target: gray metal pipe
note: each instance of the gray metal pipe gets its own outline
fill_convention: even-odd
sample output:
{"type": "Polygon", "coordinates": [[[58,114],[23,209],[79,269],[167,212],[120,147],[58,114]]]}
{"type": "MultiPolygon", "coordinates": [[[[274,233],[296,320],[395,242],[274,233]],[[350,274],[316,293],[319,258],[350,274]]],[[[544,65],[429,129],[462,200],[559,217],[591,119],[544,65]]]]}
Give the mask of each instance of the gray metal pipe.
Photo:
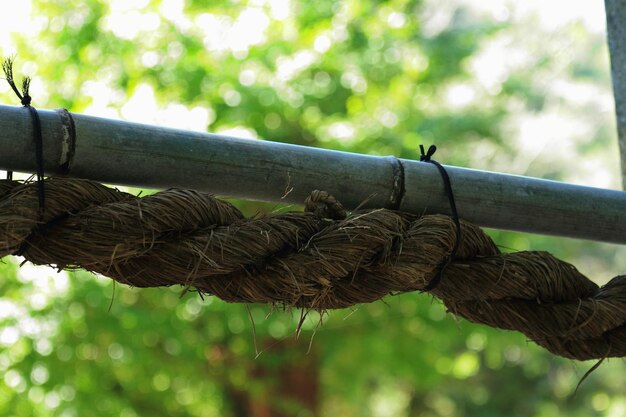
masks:
{"type": "MultiPolygon", "coordinates": [[[[370,156],[266,141],[242,139],[106,119],[60,111],[39,110],[44,140],[45,170],[47,175],[64,174],[108,183],[153,188],[186,187],[227,196],[274,202],[301,203],[313,189],[324,189],[336,196],[347,208],[364,207],[387,207],[415,213],[449,213],[449,205],[439,172],[430,164],[391,157],[370,156]]],[[[626,192],[586,187],[539,179],[446,166],[453,188],[460,217],[486,227],[626,244],[626,192]]],[[[36,169],[30,115],[24,107],[0,106],[0,168],[32,173],[36,169]]]]}

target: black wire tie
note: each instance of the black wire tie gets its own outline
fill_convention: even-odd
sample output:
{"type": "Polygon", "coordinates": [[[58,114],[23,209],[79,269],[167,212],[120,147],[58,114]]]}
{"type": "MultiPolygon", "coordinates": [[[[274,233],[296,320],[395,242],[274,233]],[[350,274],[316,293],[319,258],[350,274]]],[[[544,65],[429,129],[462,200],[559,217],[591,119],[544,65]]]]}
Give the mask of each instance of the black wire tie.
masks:
{"type": "MultiPolygon", "coordinates": [[[[31,80],[30,77],[25,77],[22,81],[22,87],[21,92],[17,87],[14,80],[13,71],[13,58],[7,58],[3,61],[2,66],[6,80],[16,95],[20,100],[21,104],[30,112],[33,129],[33,139],[35,144],[36,170],[38,193],[38,219],[42,222],[45,204],[44,171],[43,148],[43,139],[42,135],[41,122],[36,108],[31,105],[32,99],[29,93],[29,89],[31,80]]],[[[7,179],[12,180],[13,171],[7,171],[7,179]]]]}
{"type": "Polygon", "coordinates": [[[432,159],[431,159],[437,149],[435,145],[431,145],[426,152],[424,146],[420,144],[419,146],[421,154],[420,159],[421,162],[431,163],[436,166],[443,180],[446,194],[448,198],[453,220],[456,228],[456,237],[454,245],[450,253],[438,268],[438,272],[422,290],[426,292],[435,289],[441,282],[444,272],[456,255],[461,239],[461,226],[451,185],[449,176],[445,168],[438,162],[432,159]]]}

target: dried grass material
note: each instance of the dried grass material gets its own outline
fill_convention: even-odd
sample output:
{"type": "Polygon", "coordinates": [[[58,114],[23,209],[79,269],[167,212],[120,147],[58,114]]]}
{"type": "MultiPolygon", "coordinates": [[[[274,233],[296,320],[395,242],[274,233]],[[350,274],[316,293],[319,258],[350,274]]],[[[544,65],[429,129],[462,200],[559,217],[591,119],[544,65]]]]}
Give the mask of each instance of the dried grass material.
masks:
{"type": "MultiPolygon", "coordinates": [[[[119,282],[138,287],[184,285],[231,302],[266,303],[322,310],[340,308],[374,301],[391,294],[424,289],[454,246],[455,223],[445,215],[419,216],[382,209],[354,212],[346,217],[341,205],[328,194],[317,192],[307,201],[307,211],[246,219],[230,204],[196,191],[173,189],[141,198],[85,180],[50,177],[46,182],[46,210],[42,223],[38,222],[36,184],[0,180],[0,256],[6,256],[21,251],[26,259],[36,264],[54,265],[60,268],[80,268],[106,275],[119,282]]],[[[462,242],[440,285],[430,292],[441,299],[450,311],[471,321],[521,332],[553,353],[569,358],[582,359],[626,356],[626,276],[618,276],[601,288],[579,273],[574,267],[543,252],[523,252],[502,254],[488,236],[472,224],[462,221],[462,242]]]]}

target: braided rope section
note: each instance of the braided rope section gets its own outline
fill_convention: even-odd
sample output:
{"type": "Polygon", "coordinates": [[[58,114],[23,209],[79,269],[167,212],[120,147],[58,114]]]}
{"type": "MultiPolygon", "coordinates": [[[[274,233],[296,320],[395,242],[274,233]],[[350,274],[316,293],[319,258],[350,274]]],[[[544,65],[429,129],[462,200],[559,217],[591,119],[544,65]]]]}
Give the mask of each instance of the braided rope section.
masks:
{"type": "MultiPolygon", "coordinates": [[[[450,252],[456,238],[453,219],[440,215],[419,216],[382,209],[346,213],[338,202],[324,192],[313,192],[307,201],[305,212],[246,218],[232,205],[196,191],[173,189],[140,198],[90,181],[57,177],[46,179],[46,211],[42,219],[38,218],[37,185],[30,182],[0,181],[0,257],[18,253],[34,264],[54,265],[59,268],[81,268],[108,276],[119,282],[138,287],[184,285],[230,302],[267,303],[320,310],[342,308],[375,301],[389,294],[423,290],[438,271],[438,267],[450,252]]],[[[489,237],[476,226],[462,221],[462,241],[441,282],[431,293],[442,300],[451,312],[472,321],[503,329],[517,330],[553,353],[569,358],[584,360],[595,358],[626,356],[626,276],[618,276],[600,288],[581,274],[572,266],[544,252],[501,253],[489,237]]]]}

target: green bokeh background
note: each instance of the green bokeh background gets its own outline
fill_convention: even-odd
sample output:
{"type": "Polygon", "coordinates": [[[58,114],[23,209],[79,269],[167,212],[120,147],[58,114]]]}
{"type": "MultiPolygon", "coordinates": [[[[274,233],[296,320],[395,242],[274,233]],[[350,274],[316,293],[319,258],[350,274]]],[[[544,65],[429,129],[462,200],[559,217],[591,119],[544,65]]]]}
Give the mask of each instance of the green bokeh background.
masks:
{"type": "MultiPolygon", "coordinates": [[[[132,2],[33,0],[28,13],[30,25],[6,32],[5,56],[17,52],[16,73],[32,75],[34,104],[42,108],[65,107],[72,111],[126,118],[138,110],[124,106],[140,91],[152,91],[157,113],[140,115],[153,124],[172,107],[201,115],[201,130],[241,132],[254,137],[353,152],[416,158],[418,144],[438,144],[438,159],[450,164],[604,186],[617,186],[617,159],[607,51],[603,34],[591,31],[579,20],[546,28],[534,14],[517,16],[514,3],[502,2],[491,14],[467,1],[212,1],[141,0],[132,2]],[[574,127],[563,140],[553,130],[539,128],[532,143],[522,133],[536,121],[574,127]],[[491,65],[507,69],[495,75],[483,72],[491,65]],[[248,28],[261,34],[255,38],[241,35],[248,28]]],[[[621,359],[607,360],[573,395],[576,384],[593,363],[577,363],[552,356],[518,334],[475,325],[449,315],[441,304],[425,294],[409,293],[321,317],[311,312],[297,341],[294,336],[301,312],[273,310],[268,306],[231,305],[176,288],[140,290],[112,284],[112,280],[82,272],[60,272],[27,264],[20,269],[14,257],[0,264],[0,416],[227,416],[260,415],[327,416],[620,416],[626,414],[626,369],[621,359]],[[304,375],[313,404],[305,406],[284,394],[285,377],[291,368],[304,375]]],[[[545,249],[574,264],[600,284],[626,268],[624,248],[565,239],[489,231],[505,250],[545,249]]],[[[248,214],[281,209],[275,205],[233,201],[248,214]]],[[[4,84],[0,92],[3,103],[18,103],[4,84]]]]}

